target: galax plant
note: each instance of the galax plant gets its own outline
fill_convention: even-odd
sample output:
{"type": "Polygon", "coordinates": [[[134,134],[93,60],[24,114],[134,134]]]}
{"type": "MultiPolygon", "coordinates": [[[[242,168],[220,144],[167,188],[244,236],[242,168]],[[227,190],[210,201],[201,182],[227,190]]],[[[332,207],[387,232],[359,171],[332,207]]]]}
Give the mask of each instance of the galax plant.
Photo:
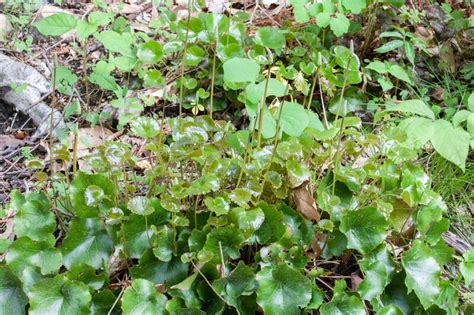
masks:
{"type": "MultiPolygon", "coordinates": [[[[364,66],[354,51],[354,44],[342,45],[340,37],[360,31],[360,24],[346,18],[350,13],[369,19],[399,1],[299,1],[291,1],[296,20],[306,25],[258,28],[249,36],[242,15],[189,14],[182,22],[170,11],[163,9],[159,19],[151,23],[153,35],[134,31],[123,17],[97,10],[81,20],[63,13],[53,15],[34,24],[41,34],[56,36],[75,29],[84,55],[82,79],[86,91],[101,89],[101,96],[116,107],[142,111],[146,108],[149,115],[122,114],[119,125],[144,142],[145,157],[135,157],[129,144],[108,140],[82,161],[78,171],[76,152],[63,143],[52,147],[46,163],[30,160],[30,167],[37,167],[38,190],[24,194],[13,191],[3,219],[9,229],[9,238],[0,240],[0,314],[251,314],[282,314],[319,313],[323,315],[344,314],[458,314],[461,284],[469,286],[473,280],[474,258],[472,250],[459,259],[461,272],[451,278],[443,269],[455,254],[442,238],[450,224],[443,216],[448,208],[431,186],[430,178],[415,160],[428,142],[444,157],[462,168],[468,155],[472,114],[466,110],[453,123],[439,119],[426,103],[406,92],[400,101],[395,92],[380,110],[378,101],[367,102],[360,86],[369,79],[379,83],[384,92],[414,82],[403,63],[373,61],[364,66]],[[160,100],[176,105],[178,118],[151,113],[156,100],[153,95],[132,96],[128,93],[135,83],[141,89],[161,89],[160,100]],[[375,113],[378,122],[396,112],[411,115],[398,126],[393,121],[371,126],[352,114],[362,109],[375,113]],[[215,112],[237,106],[250,118],[244,128],[216,118],[215,112]],[[86,49],[91,40],[99,41],[108,55],[91,66],[86,49]],[[458,136],[456,142],[435,136],[441,123],[458,136]],[[206,109],[211,114],[185,118],[183,113],[189,109],[195,114],[206,109]],[[313,98],[317,87],[320,99],[313,98]]],[[[403,47],[411,64],[418,44],[409,33],[399,31],[403,39],[398,47],[379,49],[383,53],[403,47]]],[[[64,68],[62,79],[54,83],[60,93],[70,93],[71,77],[64,68]]],[[[78,110],[69,106],[65,110],[73,116],[78,110]]],[[[100,122],[99,114],[90,122],[100,122]]],[[[84,98],[88,107],[94,101],[84,98]]]]}

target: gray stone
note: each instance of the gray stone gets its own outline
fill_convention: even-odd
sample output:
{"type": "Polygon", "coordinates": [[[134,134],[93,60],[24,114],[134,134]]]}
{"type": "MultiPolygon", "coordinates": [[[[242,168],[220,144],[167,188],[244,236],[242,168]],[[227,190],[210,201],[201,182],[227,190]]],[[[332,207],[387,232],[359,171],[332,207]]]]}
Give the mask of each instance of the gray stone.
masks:
{"type": "Polygon", "coordinates": [[[61,113],[57,111],[52,112],[52,110],[45,102],[41,101],[42,96],[51,91],[49,81],[31,66],[14,60],[7,56],[0,54],[0,99],[7,103],[12,105],[18,110],[29,116],[37,127],[37,129],[32,138],[37,138],[49,134],[50,130],[50,126],[51,112],[53,115],[53,134],[56,135],[59,130],[66,127],[61,113]],[[12,87],[18,87],[21,86],[25,87],[18,92],[12,87]]]}

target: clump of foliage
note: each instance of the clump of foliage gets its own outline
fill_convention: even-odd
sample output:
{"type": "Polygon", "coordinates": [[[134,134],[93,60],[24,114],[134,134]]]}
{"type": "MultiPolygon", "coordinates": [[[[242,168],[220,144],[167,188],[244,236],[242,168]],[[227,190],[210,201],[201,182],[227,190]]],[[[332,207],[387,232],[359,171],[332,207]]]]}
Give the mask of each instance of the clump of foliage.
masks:
{"type": "MultiPolygon", "coordinates": [[[[298,136],[284,135],[256,146],[256,138],[235,130],[231,124],[202,116],[195,118],[177,118],[166,120],[173,132],[165,136],[159,121],[149,118],[138,118],[132,122],[132,131],[138,136],[147,139],[146,148],[158,156],[151,168],[142,173],[133,170],[136,162],[128,146],[118,142],[108,142],[88,158],[90,171],[77,173],[69,186],[58,186],[59,196],[51,201],[44,192],[13,193],[10,206],[14,211],[14,241],[5,245],[5,264],[1,270],[4,293],[12,297],[2,306],[20,314],[28,302],[30,313],[65,314],[114,309],[129,313],[179,313],[198,310],[213,313],[225,310],[253,315],[259,307],[268,314],[290,314],[319,309],[322,314],[333,314],[338,311],[364,313],[367,307],[382,312],[392,311],[410,313],[417,311],[441,309],[451,311],[457,308],[458,293],[442,274],[443,266],[450,260],[453,253],[440,236],[450,225],[443,217],[446,207],[439,195],[430,189],[430,181],[422,168],[410,162],[410,149],[398,144],[406,136],[395,129],[387,129],[377,135],[362,133],[360,119],[338,120],[328,130],[317,126],[308,127],[298,136]],[[359,270],[364,279],[357,285],[351,274],[359,270]],[[317,189],[317,200],[311,205],[311,188],[317,189]],[[354,291],[346,288],[348,280],[358,288],[354,291]]],[[[54,158],[71,161],[64,150],[56,149],[54,158]]],[[[280,110],[294,103],[282,102],[280,110]]]]}
{"type": "MultiPolygon", "coordinates": [[[[125,128],[142,143],[147,157],[135,157],[129,144],[109,140],[84,159],[81,170],[77,170],[77,152],[69,152],[65,141],[51,149],[48,163],[33,159],[29,164],[37,167],[38,191],[25,194],[13,192],[6,216],[13,225],[12,237],[0,243],[4,260],[0,265],[0,296],[10,296],[9,301],[0,301],[1,308],[12,314],[73,314],[79,313],[170,314],[194,313],[281,314],[318,313],[325,314],[376,314],[457,313],[460,298],[457,287],[472,284],[473,266],[472,250],[457,258],[441,237],[450,227],[445,215],[448,209],[417,157],[433,150],[462,172],[474,138],[474,94],[454,93],[446,99],[462,96],[445,109],[433,101],[413,69],[421,61],[433,60],[426,42],[403,26],[384,30],[370,60],[360,58],[372,49],[365,43],[356,48],[353,39],[365,27],[370,43],[375,32],[378,12],[394,17],[394,6],[403,12],[400,18],[418,20],[420,12],[406,9],[401,1],[317,1],[291,0],[296,26],[285,22],[280,28],[267,26],[248,29],[246,14],[224,15],[191,12],[182,20],[164,6],[158,19],[150,22],[151,34],[134,30],[128,21],[103,7],[80,19],[61,12],[33,24],[41,34],[55,37],[74,30],[78,40],[77,51],[83,56],[82,73],[77,75],[65,66],[56,66],[54,76],[55,92],[74,97],[73,87],[82,82],[84,95],[64,108],[67,117],[80,117],[81,107],[88,108],[105,99],[114,107],[122,110],[117,128],[125,128]],[[92,42],[101,44],[105,56],[91,63],[87,51],[92,42]],[[455,256],[460,262],[460,274],[449,277],[444,268],[455,256]],[[153,108],[160,102],[164,112],[167,104],[175,107],[174,119],[153,108]],[[247,117],[244,125],[231,123],[242,116],[247,117]],[[65,172],[54,172],[55,166],[62,166],[65,172]]],[[[97,110],[83,117],[93,124],[101,123],[107,116],[97,110]]],[[[464,19],[453,13],[452,22],[464,26],[464,19]]],[[[79,126],[71,123],[68,130],[75,134],[79,126]]]]}

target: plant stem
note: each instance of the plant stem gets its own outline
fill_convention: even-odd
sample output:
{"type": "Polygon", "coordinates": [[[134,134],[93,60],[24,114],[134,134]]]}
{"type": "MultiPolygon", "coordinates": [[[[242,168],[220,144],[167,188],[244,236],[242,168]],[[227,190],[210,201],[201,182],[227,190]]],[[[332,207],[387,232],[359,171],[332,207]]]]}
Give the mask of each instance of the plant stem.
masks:
{"type": "Polygon", "coordinates": [[[181,63],[180,87],[180,91],[179,110],[179,115],[181,118],[182,114],[183,99],[184,93],[184,81],[183,81],[185,69],[185,60],[187,51],[189,32],[190,23],[191,11],[191,0],[188,0],[188,4],[187,9],[188,9],[187,22],[185,38],[183,51],[183,55],[181,63]]]}
{"type": "Polygon", "coordinates": [[[264,93],[262,98],[259,104],[258,113],[258,121],[257,142],[257,148],[261,148],[261,137],[263,125],[263,118],[264,110],[266,102],[266,98],[268,90],[268,83],[270,78],[271,72],[271,64],[269,64],[268,69],[268,71],[265,84],[264,93]]]}

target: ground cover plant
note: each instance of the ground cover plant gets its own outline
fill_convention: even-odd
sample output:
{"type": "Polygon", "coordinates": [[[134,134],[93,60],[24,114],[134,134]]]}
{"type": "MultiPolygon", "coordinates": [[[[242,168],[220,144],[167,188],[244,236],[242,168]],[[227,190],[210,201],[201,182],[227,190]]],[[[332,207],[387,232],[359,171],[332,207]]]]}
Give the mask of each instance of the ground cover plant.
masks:
{"type": "MultiPolygon", "coordinates": [[[[472,312],[474,261],[472,243],[472,148],[474,144],[474,99],[472,75],[472,11],[467,0],[464,4],[433,3],[422,5],[395,0],[316,1],[292,0],[287,4],[224,4],[221,12],[202,1],[189,0],[181,3],[153,1],[138,5],[100,1],[80,5],[60,4],[63,9],[41,17],[37,1],[4,3],[4,12],[14,26],[5,45],[7,53],[33,55],[33,48],[48,44],[54,47],[39,54],[48,60],[51,77],[50,107],[63,115],[66,128],[55,128],[42,142],[16,150],[22,155],[1,174],[7,176],[18,162],[30,171],[31,186],[12,188],[0,212],[0,314],[455,314],[472,312]]],[[[7,88],[20,94],[25,87],[13,84],[7,88]]]]}

